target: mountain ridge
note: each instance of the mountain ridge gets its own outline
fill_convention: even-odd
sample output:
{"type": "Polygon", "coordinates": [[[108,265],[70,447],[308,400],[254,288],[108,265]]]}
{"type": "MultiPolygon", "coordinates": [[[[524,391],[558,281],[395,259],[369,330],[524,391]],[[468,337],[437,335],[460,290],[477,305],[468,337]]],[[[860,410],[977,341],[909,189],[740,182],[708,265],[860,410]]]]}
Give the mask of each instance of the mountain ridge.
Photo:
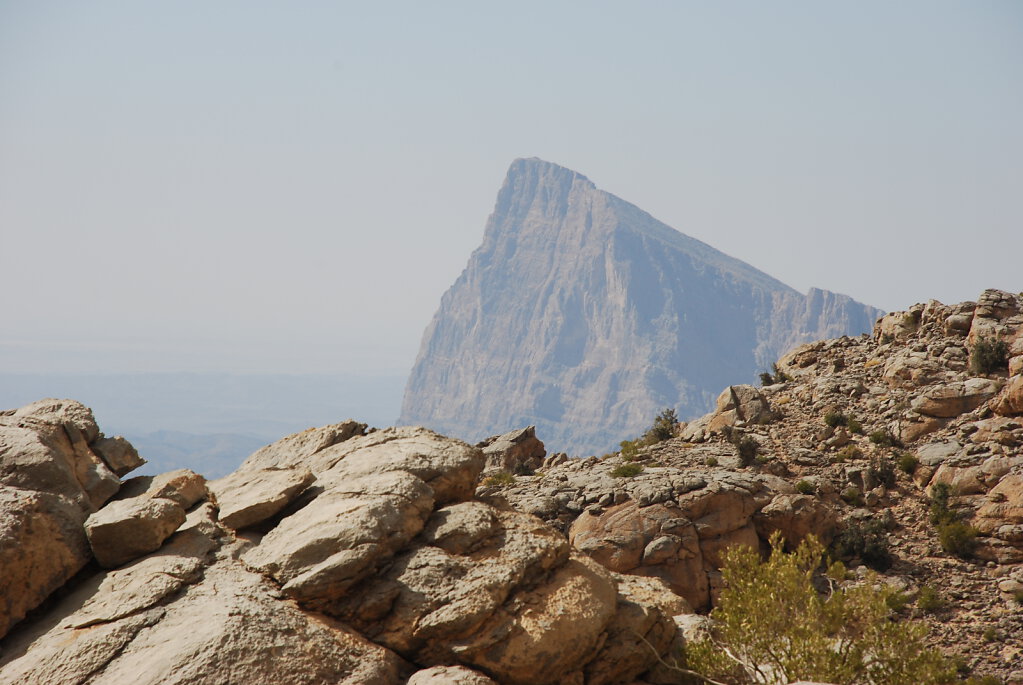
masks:
{"type": "Polygon", "coordinates": [[[581,173],[535,158],[512,161],[479,245],[464,270],[442,298],[440,308],[425,331],[421,348],[407,385],[399,423],[418,423],[475,441],[512,425],[536,424],[557,448],[580,453],[602,450],[642,428],[656,409],[671,406],[687,417],[706,412],[722,384],[748,381],[795,344],[830,335],[867,332],[881,311],[829,291],[812,289],[806,296],[769,275],[667,225],[636,206],[600,189],[581,173]]]}

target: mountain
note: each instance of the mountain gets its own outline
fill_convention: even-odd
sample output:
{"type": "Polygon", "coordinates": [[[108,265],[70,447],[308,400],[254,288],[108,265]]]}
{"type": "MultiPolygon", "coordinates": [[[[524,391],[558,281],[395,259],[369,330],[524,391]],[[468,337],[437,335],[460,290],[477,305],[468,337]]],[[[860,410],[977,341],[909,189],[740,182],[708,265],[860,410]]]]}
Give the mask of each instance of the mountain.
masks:
{"type": "Polygon", "coordinates": [[[660,409],[673,406],[684,419],[707,412],[722,385],[750,381],[794,345],[811,340],[868,332],[882,311],[838,294],[814,288],[804,295],[767,274],[675,230],[630,203],[601,190],[580,173],[534,158],[513,161],[486,228],[482,245],[473,253],[465,270],[443,297],[439,309],[424,334],[420,351],[406,387],[400,424],[420,424],[471,440],[516,426],[535,424],[548,446],[577,454],[598,453],[643,430],[660,409]]]}

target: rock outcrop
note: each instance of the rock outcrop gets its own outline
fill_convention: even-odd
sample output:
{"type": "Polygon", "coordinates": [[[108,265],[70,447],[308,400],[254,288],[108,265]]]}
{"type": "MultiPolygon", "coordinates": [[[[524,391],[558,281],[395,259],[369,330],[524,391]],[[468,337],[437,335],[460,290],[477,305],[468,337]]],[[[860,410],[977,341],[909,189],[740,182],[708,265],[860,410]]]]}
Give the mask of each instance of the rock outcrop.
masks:
{"type": "MultiPolygon", "coordinates": [[[[349,421],[292,435],[253,454],[234,474],[207,485],[202,477],[186,470],[119,483],[99,460],[77,470],[89,477],[73,478],[75,459],[91,454],[51,438],[72,425],[85,446],[101,438],[86,408],[68,401],[4,414],[5,473],[29,494],[7,487],[0,498],[14,525],[3,528],[4,605],[11,629],[0,646],[0,684],[47,683],[57,684],[283,682],[398,685],[402,683],[633,683],[680,644],[675,615],[691,611],[685,600],[657,581],[621,576],[573,548],[562,532],[534,516],[480,501],[474,497],[487,457],[485,451],[419,427],[366,431],[366,425],[349,421]],[[17,604],[27,586],[36,604],[51,595],[47,610],[21,621],[30,606],[17,604]],[[69,506],[75,514],[53,524],[51,517],[69,506]],[[71,551],[61,552],[64,536],[76,542],[71,551]],[[81,569],[59,594],[53,592],[81,569]],[[33,575],[47,582],[32,586],[33,575]]],[[[526,429],[491,442],[502,463],[528,464],[542,456],[542,444],[526,429]]],[[[677,682],[672,672],[655,682],[677,682]]]]}
{"type": "Polygon", "coordinates": [[[632,205],[599,189],[581,174],[538,159],[519,159],[512,164],[486,228],[482,245],[473,253],[464,272],[444,296],[440,308],[424,334],[420,353],[407,385],[400,423],[419,424],[474,441],[516,425],[535,425],[549,446],[575,454],[601,454],[623,439],[640,433],[660,409],[671,406],[685,419],[705,413],[723,386],[751,381],[793,345],[821,338],[868,332],[881,311],[817,288],[804,295],[765,274],[669,227],[632,205]]]}

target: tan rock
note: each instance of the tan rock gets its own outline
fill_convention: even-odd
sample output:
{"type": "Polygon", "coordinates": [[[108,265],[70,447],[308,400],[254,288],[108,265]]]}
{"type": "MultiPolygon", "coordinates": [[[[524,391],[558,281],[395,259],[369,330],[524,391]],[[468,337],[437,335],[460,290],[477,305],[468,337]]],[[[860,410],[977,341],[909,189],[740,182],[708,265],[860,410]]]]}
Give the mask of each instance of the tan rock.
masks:
{"type": "Polygon", "coordinates": [[[1018,416],[1023,415],[1023,375],[1014,375],[1007,383],[999,395],[991,401],[991,407],[994,412],[1002,416],[1018,416]]]}
{"type": "Polygon", "coordinates": [[[404,471],[393,471],[355,479],[345,479],[331,485],[299,511],[285,518],[243,557],[245,563],[275,578],[287,594],[308,605],[315,606],[338,599],[353,584],[372,572],[376,564],[389,558],[420,531],[433,509],[434,499],[432,489],[418,478],[404,471]]]}
{"type": "Polygon", "coordinates": [[[709,603],[709,591],[697,529],[681,509],[673,503],[641,507],[633,500],[608,509],[597,517],[587,512],[579,516],[570,528],[569,539],[574,548],[597,561],[612,571],[661,578],[677,594],[685,598],[696,608],[705,608],[709,603]]]}
{"type": "Polygon", "coordinates": [[[438,666],[418,671],[409,678],[406,685],[497,685],[496,681],[478,672],[463,666],[438,666]]]}
{"type": "Polygon", "coordinates": [[[794,549],[808,535],[814,535],[826,545],[830,542],[834,535],[837,525],[837,513],[815,496],[798,494],[779,494],[773,498],[771,502],[753,516],[758,535],[763,539],[769,539],[772,534],[777,531],[785,538],[787,549],[794,549]]]}
{"type": "Polygon", "coordinates": [[[983,378],[972,378],[964,382],[946,384],[930,390],[912,401],[912,409],[925,416],[941,418],[951,418],[970,411],[977,408],[996,394],[1000,387],[999,382],[991,379],[983,378]]]}
{"type": "Polygon", "coordinates": [[[708,426],[710,432],[720,432],[722,428],[728,426],[761,424],[773,420],[776,416],[768,400],[761,391],[750,385],[736,385],[727,387],[717,398],[716,408],[708,426]]]}
{"type": "Polygon", "coordinates": [[[124,475],[147,463],[138,453],[132,444],[121,436],[105,437],[101,436],[91,444],[92,449],[98,454],[106,465],[119,477],[124,475]]]}
{"type": "Polygon", "coordinates": [[[157,550],[162,544],[186,519],[185,510],[177,502],[157,497],[137,497],[112,502],[88,518],[85,523],[85,531],[94,554],[100,565],[109,568],[119,566],[144,554],[157,550]]]}
{"type": "Polygon", "coordinates": [[[275,599],[276,589],[272,584],[227,557],[203,570],[203,579],[181,593],[168,586],[165,571],[177,568],[168,560],[144,570],[141,563],[114,573],[135,572],[131,587],[139,594],[131,605],[140,607],[139,612],[119,618],[116,613],[97,616],[96,606],[115,608],[126,592],[113,581],[92,581],[67,598],[53,611],[68,618],[55,625],[44,622],[20,633],[7,643],[0,667],[0,684],[45,683],[49,685],[78,685],[88,673],[90,685],[119,685],[128,681],[140,685],[219,685],[223,683],[273,684],[278,683],[342,683],[346,685],[397,685],[403,682],[401,659],[327,617],[302,612],[292,604],[275,599]],[[150,604],[165,591],[160,605],[150,604]]]}
{"type": "Polygon", "coordinates": [[[186,510],[207,497],[206,481],[204,477],[188,469],[180,469],[153,476],[141,476],[127,480],[118,494],[118,499],[137,497],[146,498],[162,498],[176,503],[186,510]]]}
{"type": "Polygon", "coordinates": [[[535,437],[535,426],[528,427],[485,439],[476,445],[483,450],[485,461],[484,472],[497,471],[504,471],[512,473],[532,473],[542,465],[546,456],[545,444],[535,437]]]}
{"type": "Polygon", "coordinates": [[[259,523],[277,514],[316,479],[310,471],[296,467],[292,468],[252,468],[241,470],[210,483],[209,488],[218,503],[220,522],[236,531],[259,523]]]}

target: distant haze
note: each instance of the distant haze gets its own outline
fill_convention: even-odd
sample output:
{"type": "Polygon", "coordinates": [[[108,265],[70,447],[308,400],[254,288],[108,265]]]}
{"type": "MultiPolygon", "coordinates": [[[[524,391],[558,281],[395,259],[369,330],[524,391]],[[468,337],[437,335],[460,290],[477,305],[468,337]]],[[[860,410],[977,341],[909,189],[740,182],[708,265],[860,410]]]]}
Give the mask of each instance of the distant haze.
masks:
{"type": "Polygon", "coordinates": [[[1023,228],[1023,5],[1017,2],[699,3],[337,3],[205,2],[0,2],[0,279],[5,297],[0,335],[0,371],[66,372],[215,371],[278,373],[407,373],[430,315],[476,245],[509,161],[534,155],[583,171],[599,186],[633,201],[655,217],[802,290],[820,286],[891,311],[931,297],[953,302],[974,297],[986,286],[1019,291],[1023,228]]]}

